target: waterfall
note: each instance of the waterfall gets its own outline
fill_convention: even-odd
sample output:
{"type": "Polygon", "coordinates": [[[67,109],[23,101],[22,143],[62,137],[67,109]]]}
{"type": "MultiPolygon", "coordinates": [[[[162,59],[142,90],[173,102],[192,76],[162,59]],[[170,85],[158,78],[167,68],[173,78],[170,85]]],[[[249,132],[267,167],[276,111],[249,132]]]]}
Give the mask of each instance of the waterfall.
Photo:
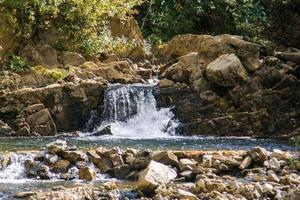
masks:
{"type": "Polygon", "coordinates": [[[155,96],[156,89],[155,84],[139,84],[123,85],[117,84],[119,85],[113,85],[109,87],[105,94],[104,105],[104,110],[102,116],[103,119],[100,127],[97,128],[98,131],[109,125],[113,135],[119,137],[142,138],[164,137],[175,134],[175,130],[179,124],[174,119],[174,115],[169,108],[158,108],[155,96]]]}

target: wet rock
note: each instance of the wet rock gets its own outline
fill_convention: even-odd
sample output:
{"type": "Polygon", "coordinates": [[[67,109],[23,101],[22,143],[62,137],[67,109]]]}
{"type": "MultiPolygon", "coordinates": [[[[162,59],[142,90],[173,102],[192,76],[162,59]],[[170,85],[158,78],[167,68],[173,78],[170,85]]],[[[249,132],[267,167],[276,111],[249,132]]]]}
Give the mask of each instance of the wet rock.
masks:
{"type": "Polygon", "coordinates": [[[70,162],[67,160],[60,160],[58,161],[54,164],[54,165],[52,169],[53,172],[58,173],[66,173],[68,170],[70,166],[70,162]]]}
{"type": "Polygon", "coordinates": [[[110,174],[114,177],[120,179],[125,179],[131,171],[130,166],[127,164],[124,164],[114,167],[110,170],[110,174]]]}
{"type": "Polygon", "coordinates": [[[122,156],[117,154],[112,154],[111,156],[110,154],[110,159],[112,162],[113,166],[123,165],[124,163],[122,156]]]}
{"type": "Polygon", "coordinates": [[[152,193],[159,185],[168,183],[172,180],[176,178],[177,174],[176,171],[165,165],[157,162],[155,161],[151,161],[145,170],[142,171],[139,177],[139,179],[137,183],[137,189],[149,193],[147,192],[152,193]]]}
{"type": "Polygon", "coordinates": [[[10,165],[12,161],[11,159],[11,155],[9,154],[1,154],[0,157],[0,170],[6,169],[5,168],[9,165],[10,165]]]}
{"type": "Polygon", "coordinates": [[[59,159],[59,157],[55,154],[48,154],[47,152],[44,156],[45,162],[49,164],[53,164],[56,163],[59,159]]]}
{"type": "Polygon", "coordinates": [[[276,158],[278,160],[287,160],[293,157],[287,152],[284,152],[278,149],[273,149],[273,151],[271,153],[270,157],[272,158],[276,158]]]}
{"type": "Polygon", "coordinates": [[[232,54],[224,54],[218,58],[214,61],[208,64],[206,69],[208,80],[213,81],[211,82],[215,83],[220,86],[234,86],[238,84],[238,83],[242,81],[246,81],[248,76],[247,72],[244,68],[239,59],[236,55],[232,54]]]}
{"type": "Polygon", "coordinates": [[[110,159],[107,158],[103,156],[98,155],[95,151],[88,151],[87,153],[91,160],[94,165],[102,171],[100,172],[104,172],[105,173],[110,170],[113,166],[113,165],[110,159]]]}
{"type": "Polygon", "coordinates": [[[67,143],[66,141],[61,140],[57,140],[47,145],[47,149],[49,153],[54,154],[60,153],[68,148],[67,143]]]}
{"type": "Polygon", "coordinates": [[[111,129],[111,126],[109,125],[107,126],[106,126],[102,129],[98,131],[92,133],[92,136],[98,136],[109,135],[113,135],[113,133],[111,129]]]}
{"type": "Polygon", "coordinates": [[[85,161],[87,160],[87,156],[84,152],[80,151],[62,151],[61,155],[63,159],[64,158],[66,160],[71,161],[69,162],[81,161],[85,161]]]}
{"type": "Polygon", "coordinates": [[[159,82],[159,87],[169,87],[175,84],[174,83],[174,82],[168,79],[161,79],[159,82]]]}
{"type": "Polygon", "coordinates": [[[143,157],[137,157],[134,161],[132,165],[133,169],[140,170],[145,169],[148,165],[150,161],[149,158],[143,157]]]}
{"type": "Polygon", "coordinates": [[[152,69],[145,69],[141,68],[137,70],[137,74],[141,76],[142,78],[147,79],[152,79],[152,69]]]}
{"type": "Polygon", "coordinates": [[[49,167],[40,163],[34,161],[28,160],[27,160],[24,162],[26,175],[29,177],[38,177],[42,179],[50,179],[48,172],[49,172],[49,167]]]}
{"type": "Polygon", "coordinates": [[[31,196],[35,194],[35,192],[28,191],[30,192],[19,192],[14,195],[14,198],[21,199],[25,199],[30,197],[31,196]]]}
{"type": "Polygon", "coordinates": [[[95,170],[90,167],[85,167],[79,170],[79,179],[83,179],[89,181],[91,181],[95,179],[96,178],[96,174],[95,170]]]}
{"type": "Polygon", "coordinates": [[[196,175],[193,171],[187,170],[189,171],[184,171],[180,173],[180,176],[185,178],[186,181],[193,181],[195,179],[196,175]]]}
{"type": "Polygon", "coordinates": [[[179,166],[179,162],[177,156],[173,153],[170,151],[164,151],[162,152],[158,152],[153,154],[151,157],[152,160],[159,162],[163,164],[172,166],[173,167],[177,167],[179,166]]]}
{"type": "Polygon", "coordinates": [[[65,66],[69,65],[77,67],[81,65],[85,62],[85,58],[81,55],[77,53],[73,52],[64,52],[62,56],[62,59],[63,63],[65,66]]]}

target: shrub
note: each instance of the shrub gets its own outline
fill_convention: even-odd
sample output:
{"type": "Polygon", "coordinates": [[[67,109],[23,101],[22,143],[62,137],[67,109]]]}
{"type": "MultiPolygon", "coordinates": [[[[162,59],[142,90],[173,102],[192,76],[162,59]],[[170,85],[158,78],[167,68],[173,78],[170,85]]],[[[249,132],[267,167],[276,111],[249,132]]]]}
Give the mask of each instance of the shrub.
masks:
{"type": "Polygon", "coordinates": [[[30,69],[31,65],[25,58],[15,55],[12,55],[9,61],[8,65],[9,69],[14,70],[12,71],[17,71],[26,70],[30,69]]]}
{"type": "Polygon", "coordinates": [[[55,81],[60,80],[64,78],[68,75],[70,70],[69,71],[62,69],[57,68],[53,69],[48,69],[42,66],[36,66],[32,68],[33,72],[34,70],[35,72],[48,77],[54,79],[55,81]]]}
{"type": "Polygon", "coordinates": [[[83,53],[89,55],[98,54],[105,50],[108,41],[112,40],[107,27],[108,20],[114,17],[125,19],[134,13],[136,11],[132,8],[141,2],[141,0],[67,0],[46,0],[42,1],[38,0],[4,0],[0,2],[0,9],[1,17],[6,19],[10,24],[15,34],[20,41],[25,41],[30,40],[35,41],[39,40],[40,33],[47,31],[51,28],[57,30],[63,38],[67,40],[83,53]]]}

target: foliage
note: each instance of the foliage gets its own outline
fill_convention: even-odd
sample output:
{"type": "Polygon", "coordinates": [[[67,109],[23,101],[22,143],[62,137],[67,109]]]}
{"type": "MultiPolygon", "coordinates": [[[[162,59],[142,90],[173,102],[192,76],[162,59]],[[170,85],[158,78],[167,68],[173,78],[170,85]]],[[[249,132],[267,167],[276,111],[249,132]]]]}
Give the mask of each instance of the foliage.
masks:
{"type": "Polygon", "coordinates": [[[29,62],[24,58],[16,55],[12,55],[9,61],[9,65],[8,63],[9,69],[10,69],[14,71],[26,70],[30,69],[31,66],[29,62]]]}
{"type": "Polygon", "coordinates": [[[63,69],[57,68],[53,69],[49,69],[42,66],[36,66],[32,68],[33,72],[34,70],[35,72],[48,77],[52,78],[57,81],[58,80],[60,80],[66,77],[70,72],[70,70],[67,70],[69,71],[63,69]]]}
{"type": "Polygon", "coordinates": [[[61,0],[25,0],[4,0],[0,2],[0,9],[1,17],[5,17],[12,27],[16,36],[22,41],[30,39],[38,42],[40,33],[47,31],[51,28],[57,30],[63,38],[75,44],[74,46],[87,55],[101,53],[101,51],[105,51],[108,39],[112,40],[107,27],[108,20],[116,16],[121,19],[125,19],[136,12],[133,7],[142,2],[139,0],[67,0],[69,1],[61,0]]]}
{"type": "Polygon", "coordinates": [[[149,0],[142,5],[139,9],[140,13],[137,18],[145,35],[149,38],[156,42],[168,40],[175,35],[186,33],[211,33],[215,34],[226,33],[238,34],[251,37],[260,33],[264,27],[268,25],[266,12],[261,1],[257,0],[223,0],[225,1],[215,0],[210,1],[202,0],[149,0]]]}

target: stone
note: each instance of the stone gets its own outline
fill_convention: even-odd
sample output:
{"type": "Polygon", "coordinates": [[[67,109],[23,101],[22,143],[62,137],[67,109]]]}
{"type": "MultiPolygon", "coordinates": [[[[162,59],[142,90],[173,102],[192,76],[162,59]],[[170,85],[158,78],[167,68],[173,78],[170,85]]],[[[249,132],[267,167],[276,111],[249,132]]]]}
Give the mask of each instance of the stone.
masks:
{"type": "Polygon", "coordinates": [[[244,68],[238,57],[234,54],[224,54],[212,62],[207,65],[206,71],[208,80],[220,86],[229,87],[235,86],[241,82],[243,82],[247,81],[247,76],[248,76],[247,72],[244,68]]]}
{"type": "Polygon", "coordinates": [[[280,200],[299,200],[300,198],[300,189],[299,187],[295,189],[290,189],[292,190],[288,191],[288,193],[283,196],[280,200]]]}
{"type": "Polygon", "coordinates": [[[83,179],[89,181],[91,181],[95,179],[96,178],[96,174],[95,170],[90,167],[85,167],[81,169],[80,169],[78,173],[79,175],[79,179],[83,179]]]}
{"type": "Polygon", "coordinates": [[[98,130],[92,133],[92,136],[98,136],[109,135],[113,135],[113,133],[111,129],[111,126],[109,125],[105,126],[103,129],[99,130],[98,130]]]}
{"type": "Polygon", "coordinates": [[[56,173],[66,173],[68,170],[70,166],[70,161],[66,160],[60,160],[56,162],[52,168],[52,171],[56,173]]]}
{"type": "Polygon", "coordinates": [[[27,126],[23,126],[23,127],[19,129],[16,133],[16,136],[34,136],[37,134],[31,133],[31,132],[29,127],[27,126]]]}
{"type": "Polygon", "coordinates": [[[52,154],[46,153],[44,156],[45,162],[49,164],[53,164],[57,162],[59,159],[59,158],[56,154],[52,154]]]}
{"type": "Polygon", "coordinates": [[[218,58],[220,55],[233,53],[237,55],[245,67],[249,70],[253,71],[259,68],[260,66],[259,54],[260,46],[256,44],[245,41],[243,39],[241,36],[231,35],[225,34],[216,36],[204,35],[200,35],[186,34],[184,35],[178,35],[172,38],[164,47],[162,51],[163,58],[165,61],[169,61],[177,57],[185,55],[191,52],[198,52],[201,57],[203,64],[207,64],[218,58]]]}
{"type": "Polygon", "coordinates": [[[49,168],[49,167],[40,163],[33,161],[29,160],[25,160],[24,163],[26,176],[30,178],[30,177],[34,177],[38,178],[38,177],[42,179],[50,179],[49,174],[48,176],[49,168]]]}
{"type": "Polygon", "coordinates": [[[220,180],[212,179],[206,179],[205,182],[206,189],[209,191],[215,191],[222,192],[226,190],[226,185],[224,185],[224,182],[220,180]]]}
{"type": "Polygon", "coordinates": [[[172,80],[166,79],[165,78],[160,80],[159,81],[158,85],[159,83],[159,87],[169,87],[175,84],[174,83],[172,80]]]}
{"type": "Polygon", "coordinates": [[[179,167],[181,171],[190,170],[192,170],[196,168],[197,162],[193,160],[184,158],[182,159],[180,159],[179,162],[179,167]]]}
{"type": "Polygon", "coordinates": [[[30,115],[26,118],[26,122],[30,125],[30,128],[31,132],[36,132],[41,135],[49,136],[50,135],[54,135],[57,133],[56,126],[48,109],[43,109],[31,115],[30,115]]]}
{"type": "Polygon", "coordinates": [[[109,159],[103,156],[101,156],[94,151],[88,151],[87,154],[91,160],[94,165],[104,173],[108,172],[113,166],[112,161],[109,159]]]}
{"type": "Polygon", "coordinates": [[[77,67],[85,63],[85,58],[81,55],[79,53],[73,52],[63,52],[62,59],[64,66],[67,66],[68,65],[77,67]]]}
{"type": "Polygon", "coordinates": [[[132,166],[133,169],[140,170],[145,169],[148,165],[150,161],[149,158],[143,157],[136,157],[136,158],[133,163],[132,166]]]}
{"type": "Polygon", "coordinates": [[[141,68],[137,70],[137,74],[141,76],[142,78],[147,79],[152,79],[152,71],[153,73],[152,69],[145,69],[141,68]]]}
{"type": "Polygon", "coordinates": [[[12,159],[10,154],[1,154],[0,157],[0,170],[2,170],[6,168],[7,166],[11,164],[12,160],[12,159]]]}
{"type": "Polygon", "coordinates": [[[184,171],[180,173],[180,176],[185,178],[185,180],[190,181],[194,180],[196,175],[193,171],[189,170],[185,171],[184,171]]]}
{"type": "Polygon", "coordinates": [[[61,155],[63,159],[64,158],[66,160],[71,161],[69,162],[81,161],[85,161],[87,160],[87,156],[84,152],[80,151],[62,151],[61,155]]]}
{"type": "Polygon", "coordinates": [[[263,148],[259,147],[257,147],[255,148],[249,152],[249,154],[254,161],[258,163],[262,163],[266,161],[267,159],[268,161],[269,156],[269,152],[263,148]]]}
{"type": "Polygon", "coordinates": [[[131,171],[130,166],[127,164],[121,164],[123,165],[119,165],[115,167],[114,167],[109,171],[112,176],[119,179],[124,179],[128,176],[131,171]]]}
{"type": "Polygon", "coordinates": [[[14,198],[20,199],[24,199],[28,198],[36,193],[34,192],[28,191],[30,192],[17,192],[14,196],[14,198]]]}
{"type": "Polygon", "coordinates": [[[162,184],[166,184],[177,177],[177,175],[176,171],[165,165],[152,160],[149,164],[146,169],[141,172],[137,183],[137,189],[146,192],[152,193],[158,186],[162,184]]]}
{"type": "Polygon", "coordinates": [[[179,166],[179,162],[177,156],[173,153],[170,151],[164,151],[162,152],[158,152],[153,154],[151,157],[152,160],[159,162],[163,164],[172,166],[173,167],[177,167],[179,166]]]}
{"type": "Polygon", "coordinates": [[[276,172],[280,172],[281,171],[281,167],[280,162],[275,158],[273,158],[269,160],[269,166],[272,170],[276,172]]]}
{"type": "Polygon", "coordinates": [[[271,182],[279,183],[280,181],[279,177],[274,173],[270,173],[267,177],[267,180],[271,182]]]}
{"type": "Polygon", "coordinates": [[[292,158],[291,154],[287,153],[289,152],[284,152],[278,149],[273,149],[273,151],[271,153],[270,157],[272,158],[276,158],[278,160],[287,160],[291,158],[292,158]]]}
{"type": "Polygon", "coordinates": [[[0,137],[3,136],[1,137],[5,136],[9,136],[15,133],[13,131],[11,128],[11,126],[10,128],[7,124],[0,120],[0,137]]]}
{"type": "Polygon", "coordinates": [[[202,161],[202,165],[205,167],[211,167],[212,165],[212,155],[203,155],[202,161]]]}
{"type": "Polygon", "coordinates": [[[190,192],[182,189],[177,189],[175,197],[178,199],[191,200],[198,200],[197,196],[190,192]]]}
{"type": "Polygon", "coordinates": [[[249,168],[249,166],[250,166],[252,162],[252,158],[249,156],[247,156],[242,162],[239,167],[239,169],[243,170],[244,169],[249,168]]]}
{"type": "Polygon", "coordinates": [[[60,153],[68,148],[67,143],[66,141],[61,140],[57,140],[53,142],[48,144],[47,147],[47,151],[52,154],[55,154],[60,153]]]}
{"type": "Polygon", "coordinates": [[[22,56],[26,57],[28,60],[36,64],[36,65],[40,65],[49,68],[53,68],[59,66],[57,51],[50,46],[48,45],[42,45],[32,46],[28,45],[23,49],[21,51],[22,56]]]}

